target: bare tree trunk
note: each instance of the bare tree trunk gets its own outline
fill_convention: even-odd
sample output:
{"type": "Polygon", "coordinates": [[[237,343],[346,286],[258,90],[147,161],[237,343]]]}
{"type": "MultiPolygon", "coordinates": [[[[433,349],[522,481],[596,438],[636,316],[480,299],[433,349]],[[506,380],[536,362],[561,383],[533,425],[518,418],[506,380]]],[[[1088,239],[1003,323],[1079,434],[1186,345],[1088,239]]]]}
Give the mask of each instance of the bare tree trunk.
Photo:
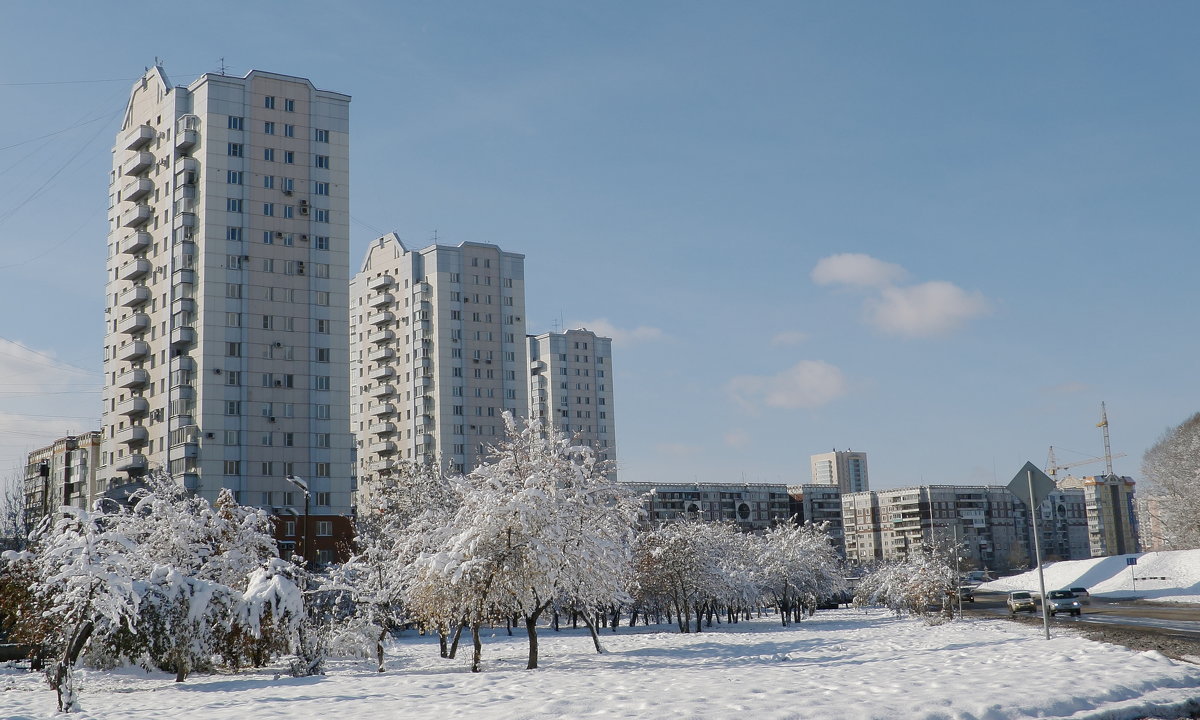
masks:
{"type": "Polygon", "coordinates": [[[592,638],[595,647],[598,654],[602,654],[605,652],[601,644],[598,633],[594,624],[588,621],[585,613],[585,622],[592,638]]]}
{"type": "Polygon", "coordinates": [[[480,626],[480,622],[473,622],[471,627],[473,646],[473,653],[471,671],[475,673],[481,672],[481,663],[482,645],[479,632],[480,626]]]}
{"type": "Polygon", "coordinates": [[[64,649],[63,655],[56,665],[53,683],[56,691],[59,712],[72,712],[78,709],[77,698],[75,692],[73,678],[74,667],[79,656],[95,628],[94,622],[88,620],[78,627],[64,649]]]}
{"type": "Polygon", "coordinates": [[[461,634],[466,623],[465,619],[457,625],[454,632],[452,644],[447,657],[450,659],[455,659],[461,634]]]}
{"type": "MultiPolygon", "coordinates": [[[[381,673],[385,671],[384,650],[384,640],[387,634],[387,629],[381,629],[377,638],[376,647],[377,671],[381,673]]],[[[445,635],[439,627],[439,633],[441,637],[441,652],[443,657],[445,657],[445,635]]]]}
{"type": "Polygon", "coordinates": [[[620,603],[612,605],[611,620],[611,628],[613,633],[616,633],[619,624],[620,616],[620,603]]]}

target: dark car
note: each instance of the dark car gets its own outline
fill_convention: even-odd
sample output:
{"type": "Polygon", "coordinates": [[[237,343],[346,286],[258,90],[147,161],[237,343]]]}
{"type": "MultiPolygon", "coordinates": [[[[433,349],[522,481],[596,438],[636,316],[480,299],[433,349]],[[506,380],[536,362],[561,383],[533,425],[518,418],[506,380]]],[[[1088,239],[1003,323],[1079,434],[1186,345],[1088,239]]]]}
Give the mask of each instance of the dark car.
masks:
{"type": "Polygon", "coordinates": [[[973,602],[975,601],[974,590],[976,586],[964,585],[959,587],[959,596],[962,601],[973,602]]]}

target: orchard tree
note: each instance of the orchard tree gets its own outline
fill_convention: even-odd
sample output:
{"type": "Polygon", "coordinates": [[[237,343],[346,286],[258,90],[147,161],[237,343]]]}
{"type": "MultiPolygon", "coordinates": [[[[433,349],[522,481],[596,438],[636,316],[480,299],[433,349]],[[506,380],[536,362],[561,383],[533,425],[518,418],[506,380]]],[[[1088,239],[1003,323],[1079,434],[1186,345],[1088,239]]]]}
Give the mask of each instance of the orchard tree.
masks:
{"type": "Polygon", "coordinates": [[[904,560],[877,568],[860,581],[853,601],[855,606],[883,605],[899,615],[915,615],[930,623],[936,622],[939,613],[948,618],[953,617],[953,603],[958,591],[958,579],[954,558],[960,547],[938,541],[913,548],[904,560]]]}
{"type": "Polygon", "coordinates": [[[1163,541],[1169,549],[1187,549],[1200,547],[1200,412],[1174,428],[1167,430],[1154,446],[1147,451],[1143,458],[1142,471],[1150,485],[1149,496],[1159,502],[1154,503],[1163,527],[1163,541]]]}

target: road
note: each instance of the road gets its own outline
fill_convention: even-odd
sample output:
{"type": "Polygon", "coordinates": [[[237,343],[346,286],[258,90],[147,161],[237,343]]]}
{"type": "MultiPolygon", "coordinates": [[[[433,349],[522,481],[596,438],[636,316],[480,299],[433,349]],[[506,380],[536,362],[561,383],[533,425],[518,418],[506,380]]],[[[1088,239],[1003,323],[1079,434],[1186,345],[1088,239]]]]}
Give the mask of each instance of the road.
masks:
{"type": "MultiPolygon", "coordinates": [[[[1193,607],[1184,605],[1113,600],[1094,597],[1083,608],[1083,613],[1078,617],[1063,615],[1051,617],[1052,624],[1071,624],[1163,633],[1200,642],[1200,606],[1193,607]]],[[[975,603],[964,603],[964,613],[971,615],[1009,615],[1005,593],[977,593],[975,603]]],[[[1040,604],[1038,613],[1019,613],[1018,616],[1031,617],[1041,623],[1040,604]]]]}

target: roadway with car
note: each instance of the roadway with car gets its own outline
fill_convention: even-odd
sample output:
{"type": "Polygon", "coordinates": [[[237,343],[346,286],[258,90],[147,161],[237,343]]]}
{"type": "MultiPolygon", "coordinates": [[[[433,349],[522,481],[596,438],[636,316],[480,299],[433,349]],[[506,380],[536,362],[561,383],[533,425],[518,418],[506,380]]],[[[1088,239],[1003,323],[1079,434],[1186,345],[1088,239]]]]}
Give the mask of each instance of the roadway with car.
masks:
{"type": "MultiPolygon", "coordinates": [[[[1056,622],[1084,623],[1135,629],[1149,629],[1200,640],[1200,606],[1195,607],[1178,604],[1154,603],[1077,595],[1074,599],[1080,602],[1080,607],[1064,607],[1053,610],[1052,619],[1056,622]]],[[[971,614],[996,615],[1021,615],[1040,619],[1041,602],[1036,591],[1026,591],[1028,598],[1020,598],[1019,609],[1011,609],[1009,602],[1011,593],[974,591],[975,602],[963,605],[964,612],[971,614]]],[[[1056,600],[1053,596],[1058,590],[1048,592],[1053,608],[1056,600]]],[[[1060,598],[1069,602],[1072,598],[1060,598]]]]}

